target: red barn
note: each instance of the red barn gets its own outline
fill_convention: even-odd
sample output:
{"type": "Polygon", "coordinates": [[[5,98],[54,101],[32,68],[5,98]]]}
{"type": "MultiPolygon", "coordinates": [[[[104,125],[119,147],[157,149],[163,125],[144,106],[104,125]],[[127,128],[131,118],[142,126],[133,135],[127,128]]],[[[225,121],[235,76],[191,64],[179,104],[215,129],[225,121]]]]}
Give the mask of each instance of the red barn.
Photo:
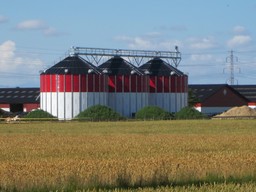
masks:
{"type": "Polygon", "coordinates": [[[189,87],[192,92],[199,101],[195,106],[196,109],[201,112],[208,115],[213,115],[221,113],[233,107],[238,106],[249,105],[247,104],[251,101],[242,94],[240,93],[235,89],[233,87],[226,84],[204,84],[202,85],[189,85],[189,87]]]}

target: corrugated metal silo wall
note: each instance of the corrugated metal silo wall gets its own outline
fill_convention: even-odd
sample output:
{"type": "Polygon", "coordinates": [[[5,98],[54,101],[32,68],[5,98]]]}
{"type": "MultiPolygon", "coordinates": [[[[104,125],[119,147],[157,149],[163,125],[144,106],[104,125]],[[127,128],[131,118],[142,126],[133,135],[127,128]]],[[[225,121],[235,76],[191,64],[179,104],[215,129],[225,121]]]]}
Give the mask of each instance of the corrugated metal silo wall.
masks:
{"type": "Polygon", "coordinates": [[[148,105],[157,106],[158,106],[164,109],[169,112],[176,112],[187,105],[187,89],[188,91],[187,84],[187,76],[183,75],[185,76],[150,76],[149,83],[149,101],[148,105]]]}
{"type": "Polygon", "coordinates": [[[188,79],[186,75],[182,76],[160,76],[134,75],[118,75],[112,76],[92,74],[81,74],[77,75],[69,74],[40,74],[40,87],[41,93],[40,108],[61,119],[72,119],[82,111],[91,106],[99,104],[108,106],[124,116],[129,117],[133,116],[137,111],[144,107],[149,105],[158,106],[170,112],[176,112],[187,105],[188,99],[188,79]]]}
{"type": "Polygon", "coordinates": [[[146,106],[158,106],[164,109],[169,112],[176,112],[187,105],[188,95],[188,79],[186,75],[182,76],[151,76],[141,75],[143,76],[135,75],[126,76],[124,75],[119,75],[115,76],[108,76],[108,106],[115,110],[119,113],[127,117],[133,116],[137,111],[146,106]]]}
{"type": "Polygon", "coordinates": [[[127,117],[131,117],[133,115],[140,109],[148,105],[148,92],[147,88],[148,78],[147,76],[131,75],[114,75],[108,77],[108,93],[109,97],[108,102],[108,106],[115,110],[122,115],[127,117]]]}
{"type": "Polygon", "coordinates": [[[40,94],[41,98],[40,107],[44,110],[61,119],[71,119],[78,115],[82,111],[86,109],[91,106],[99,104],[103,105],[107,105],[107,99],[108,95],[105,89],[105,76],[101,75],[91,74],[82,74],[76,75],[70,74],[66,75],[60,74],[42,74],[40,77],[40,88],[41,92],[40,94]]]}

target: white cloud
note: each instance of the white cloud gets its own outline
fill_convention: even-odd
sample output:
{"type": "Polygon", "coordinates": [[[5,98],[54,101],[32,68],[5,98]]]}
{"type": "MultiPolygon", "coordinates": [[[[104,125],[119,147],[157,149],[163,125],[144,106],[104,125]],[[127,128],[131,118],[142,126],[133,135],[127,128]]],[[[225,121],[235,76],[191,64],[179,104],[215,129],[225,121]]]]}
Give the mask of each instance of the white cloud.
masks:
{"type": "Polygon", "coordinates": [[[0,15],[0,23],[3,23],[8,21],[8,18],[2,15],[0,15]]]}
{"type": "Polygon", "coordinates": [[[43,31],[43,34],[47,36],[57,36],[61,34],[61,33],[58,32],[57,29],[56,29],[52,27],[47,27],[49,28],[45,28],[43,31]]]}
{"type": "Polygon", "coordinates": [[[136,37],[128,44],[129,48],[134,49],[152,49],[154,47],[152,43],[148,40],[140,37],[136,37]]]}
{"type": "Polygon", "coordinates": [[[18,24],[16,27],[17,29],[24,30],[39,30],[44,29],[46,28],[46,24],[43,21],[39,20],[25,20],[27,21],[23,21],[19,23],[18,24]]]}
{"type": "Polygon", "coordinates": [[[152,49],[154,47],[151,41],[148,39],[141,37],[137,37],[121,36],[117,36],[115,39],[119,41],[124,41],[122,42],[128,43],[128,47],[131,49],[152,49]]]}
{"type": "Polygon", "coordinates": [[[215,41],[213,37],[207,37],[203,38],[200,38],[202,39],[196,38],[190,38],[189,41],[189,45],[190,43],[189,47],[192,49],[208,49],[213,48],[217,45],[215,45],[215,41]]]}
{"type": "Polygon", "coordinates": [[[227,41],[227,45],[229,48],[238,47],[236,46],[241,46],[249,44],[252,40],[252,38],[247,32],[245,27],[240,25],[238,25],[233,28],[233,30],[234,36],[230,39],[227,41]]]}
{"type": "Polygon", "coordinates": [[[15,68],[15,63],[16,63],[14,59],[15,43],[12,41],[7,41],[0,45],[0,61],[1,71],[7,71],[11,70],[15,68]]]}
{"type": "Polygon", "coordinates": [[[126,43],[127,43],[128,48],[133,49],[137,49],[154,50],[172,50],[172,48],[174,52],[174,48],[177,44],[179,47],[182,43],[180,41],[176,40],[158,40],[160,39],[155,37],[159,35],[158,33],[153,33],[155,34],[148,34],[144,37],[137,37],[121,36],[117,36],[115,39],[118,41],[122,41],[126,43]]]}
{"type": "Polygon", "coordinates": [[[35,78],[39,83],[39,75],[38,71],[43,68],[43,62],[41,59],[37,58],[33,55],[18,55],[16,52],[16,45],[14,41],[9,40],[0,44],[0,72],[1,86],[20,86],[25,83],[30,84],[31,82],[31,78],[35,78]]]}
{"type": "Polygon", "coordinates": [[[248,35],[237,35],[235,36],[227,42],[228,47],[232,47],[231,48],[233,47],[245,45],[251,42],[252,40],[252,38],[248,35]]]}
{"type": "Polygon", "coordinates": [[[233,30],[236,34],[240,34],[245,32],[245,30],[246,32],[245,27],[241,26],[237,25],[239,26],[235,26],[233,30]]]}
{"type": "Polygon", "coordinates": [[[161,33],[159,32],[150,32],[146,34],[148,37],[156,38],[161,36],[161,33]]]}
{"type": "Polygon", "coordinates": [[[178,47],[180,50],[181,51],[184,46],[182,42],[178,40],[164,40],[166,41],[159,42],[158,46],[160,50],[162,50],[175,51],[175,46],[179,46],[178,47]]]}
{"type": "Polygon", "coordinates": [[[52,27],[51,28],[48,24],[41,20],[26,20],[17,24],[16,29],[21,30],[37,30],[41,32],[42,32],[43,35],[48,36],[58,36],[63,34],[59,32],[58,32],[56,28],[52,27]]]}

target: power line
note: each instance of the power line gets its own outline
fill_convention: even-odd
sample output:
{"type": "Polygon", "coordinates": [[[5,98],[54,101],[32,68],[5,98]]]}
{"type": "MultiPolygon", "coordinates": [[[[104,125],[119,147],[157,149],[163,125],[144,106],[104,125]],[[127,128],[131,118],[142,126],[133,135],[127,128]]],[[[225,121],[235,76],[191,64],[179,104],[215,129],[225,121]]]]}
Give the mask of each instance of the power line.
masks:
{"type": "Polygon", "coordinates": [[[230,56],[226,57],[226,62],[230,63],[229,64],[228,67],[230,74],[228,81],[229,83],[230,81],[230,85],[234,85],[235,78],[234,77],[234,64],[235,60],[236,62],[238,61],[238,57],[234,56],[233,51],[232,49],[230,52],[230,56]]]}

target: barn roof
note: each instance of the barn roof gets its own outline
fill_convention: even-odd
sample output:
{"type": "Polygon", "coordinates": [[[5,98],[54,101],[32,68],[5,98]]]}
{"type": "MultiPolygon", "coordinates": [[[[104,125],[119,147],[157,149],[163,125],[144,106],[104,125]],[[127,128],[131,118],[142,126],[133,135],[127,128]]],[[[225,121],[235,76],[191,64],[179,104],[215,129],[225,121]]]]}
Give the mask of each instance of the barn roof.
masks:
{"type": "Polygon", "coordinates": [[[87,74],[92,72],[100,74],[98,73],[100,73],[98,69],[92,64],[81,57],[79,56],[71,56],[67,57],[50,68],[44,71],[42,74],[87,74]]]}
{"type": "Polygon", "coordinates": [[[227,84],[190,84],[189,87],[189,91],[190,89],[195,96],[195,97],[199,99],[201,103],[207,99],[219,90],[224,87],[225,87],[232,90],[232,92],[233,92],[245,100],[251,101],[249,99],[245,97],[242,93],[235,89],[231,86],[227,84]]]}
{"type": "Polygon", "coordinates": [[[3,104],[15,104],[32,103],[40,103],[40,89],[38,88],[0,88],[0,103],[3,104]]]}
{"type": "Polygon", "coordinates": [[[255,102],[256,100],[256,85],[231,85],[232,89],[233,88],[245,97],[252,102],[255,102]]]}
{"type": "Polygon", "coordinates": [[[166,62],[163,60],[159,58],[155,58],[140,66],[140,69],[144,71],[145,75],[146,74],[157,76],[165,76],[176,75],[180,76],[185,74],[179,70],[166,62]]]}
{"type": "Polygon", "coordinates": [[[112,75],[130,75],[135,73],[141,75],[142,73],[139,68],[136,67],[121,57],[119,56],[115,56],[113,57],[102,64],[98,67],[103,71],[101,72],[106,73],[112,75]]]}

